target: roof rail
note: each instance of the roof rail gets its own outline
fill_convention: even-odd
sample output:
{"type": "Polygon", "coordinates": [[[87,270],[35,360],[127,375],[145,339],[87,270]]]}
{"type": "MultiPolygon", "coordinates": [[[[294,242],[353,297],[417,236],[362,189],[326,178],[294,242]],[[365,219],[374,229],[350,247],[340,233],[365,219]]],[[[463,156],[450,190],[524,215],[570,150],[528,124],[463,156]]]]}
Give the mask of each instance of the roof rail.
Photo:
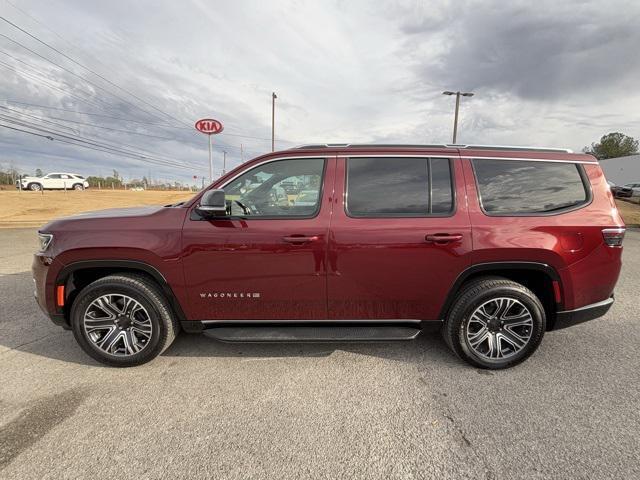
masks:
{"type": "Polygon", "coordinates": [[[463,145],[465,146],[458,145],[457,148],[462,148],[482,150],[504,150],[527,151],[539,151],[554,152],[575,153],[571,149],[552,147],[540,147],[518,146],[492,145],[463,145]]]}
{"type": "Polygon", "coordinates": [[[332,148],[347,148],[351,149],[364,148],[445,148],[473,149],[480,150],[500,150],[523,151],[558,152],[569,153],[574,153],[571,149],[548,147],[507,146],[503,145],[484,145],[452,144],[360,144],[338,143],[326,143],[324,144],[308,144],[292,147],[292,149],[309,149],[332,148]]]}

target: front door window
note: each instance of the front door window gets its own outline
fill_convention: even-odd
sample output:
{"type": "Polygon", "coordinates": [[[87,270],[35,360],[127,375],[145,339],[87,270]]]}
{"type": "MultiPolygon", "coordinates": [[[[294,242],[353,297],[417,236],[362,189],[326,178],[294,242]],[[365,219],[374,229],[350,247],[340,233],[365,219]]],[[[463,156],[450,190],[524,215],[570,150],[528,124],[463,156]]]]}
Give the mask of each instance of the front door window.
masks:
{"type": "Polygon", "coordinates": [[[319,209],[320,190],[325,160],[320,158],[280,160],[255,167],[234,180],[224,188],[227,200],[231,201],[231,215],[242,215],[252,217],[286,218],[291,217],[306,218],[315,216],[319,209]]]}

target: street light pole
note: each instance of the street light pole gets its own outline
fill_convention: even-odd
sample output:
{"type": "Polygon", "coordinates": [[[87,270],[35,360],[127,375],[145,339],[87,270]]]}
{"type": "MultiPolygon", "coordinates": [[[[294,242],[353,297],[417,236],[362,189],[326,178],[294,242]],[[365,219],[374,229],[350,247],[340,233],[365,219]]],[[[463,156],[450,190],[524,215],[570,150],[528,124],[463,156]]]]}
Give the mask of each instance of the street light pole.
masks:
{"type": "Polygon", "coordinates": [[[272,91],[272,153],[275,149],[275,100],[277,96],[274,91],[273,93],[272,91]]]}
{"type": "Polygon", "coordinates": [[[456,95],[455,113],[454,118],[453,138],[452,143],[456,145],[457,137],[457,132],[459,112],[460,98],[461,96],[470,97],[475,94],[471,92],[459,92],[461,91],[454,92],[450,91],[446,91],[442,93],[445,95],[456,95]]]}
{"type": "Polygon", "coordinates": [[[224,176],[226,173],[226,154],[227,154],[226,150],[224,151],[223,152],[223,170],[222,175],[224,176]]]}

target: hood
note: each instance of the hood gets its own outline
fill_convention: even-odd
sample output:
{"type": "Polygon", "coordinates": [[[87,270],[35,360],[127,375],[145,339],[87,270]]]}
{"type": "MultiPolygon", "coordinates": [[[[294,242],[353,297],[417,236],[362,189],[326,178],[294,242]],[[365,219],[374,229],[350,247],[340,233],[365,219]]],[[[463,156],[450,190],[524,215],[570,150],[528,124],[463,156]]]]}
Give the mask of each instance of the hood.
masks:
{"type": "Polygon", "coordinates": [[[141,206],[137,207],[115,208],[96,211],[85,212],[62,218],[65,220],[104,218],[138,217],[151,215],[164,208],[161,206],[141,206]]]}
{"type": "MultiPolygon", "coordinates": [[[[146,218],[163,210],[166,207],[158,206],[143,206],[139,207],[117,208],[103,210],[86,212],[56,219],[43,226],[40,231],[52,231],[67,228],[81,228],[88,221],[96,220],[101,222],[120,219],[127,220],[131,219],[133,220],[146,218]]],[[[103,224],[113,226],[111,222],[103,224]]]]}

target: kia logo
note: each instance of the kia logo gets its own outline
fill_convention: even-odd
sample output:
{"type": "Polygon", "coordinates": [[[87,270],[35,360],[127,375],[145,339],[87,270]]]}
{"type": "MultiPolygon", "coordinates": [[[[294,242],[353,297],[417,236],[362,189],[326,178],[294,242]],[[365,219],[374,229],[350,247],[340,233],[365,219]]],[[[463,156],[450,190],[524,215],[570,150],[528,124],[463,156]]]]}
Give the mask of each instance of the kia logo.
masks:
{"type": "Polygon", "coordinates": [[[223,131],[223,126],[221,122],[217,120],[213,119],[200,119],[195,124],[195,128],[199,131],[203,133],[211,135],[212,134],[217,134],[223,131]]]}

